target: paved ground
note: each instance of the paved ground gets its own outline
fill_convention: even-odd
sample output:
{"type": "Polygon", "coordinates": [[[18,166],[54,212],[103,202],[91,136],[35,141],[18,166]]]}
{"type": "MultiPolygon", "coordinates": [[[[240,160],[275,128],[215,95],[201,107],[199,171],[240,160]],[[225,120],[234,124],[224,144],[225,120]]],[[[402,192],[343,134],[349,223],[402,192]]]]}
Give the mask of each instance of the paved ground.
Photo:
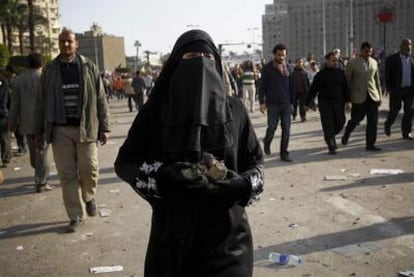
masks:
{"type": "MultiPolygon", "coordinates": [[[[279,129],[272,147],[273,155],[266,158],[266,175],[265,192],[261,201],[256,206],[247,208],[254,236],[255,266],[255,276],[397,276],[398,271],[414,268],[414,142],[400,140],[399,121],[392,127],[393,135],[390,139],[383,135],[382,125],[385,113],[381,112],[379,128],[378,145],[383,148],[382,152],[374,153],[365,151],[364,137],[365,121],[354,131],[347,147],[340,147],[337,156],[328,155],[322,137],[318,113],[310,113],[306,123],[293,122],[290,149],[294,163],[283,163],[278,160],[279,129]],[[266,260],[271,251],[301,255],[305,262],[298,267],[273,265],[266,260]],[[397,175],[373,175],[369,173],[372,168],[401,169],[404,173],[397,175]],[[341,175],[348,179],[340,181],[324,181],[325,175],[341,175]]],[[[106,274],[101,276],[142,276],[150,219],[150,207],[124,183],[117,178],[113,171],[113,161],[135,115],[127,111],[126,102],[114,101],[110,103],[114,124],[110,144],[99,148],[101,174],[97,197],[97,204],[112,211],[111,216],[90,218],[82,230],[73,234],[64,233],[67,220],[62,201],[60,185],[55,175],[50,182],[56,187],[53,191],[40,194],[34,193],[33,174],[28,162],[28,157],[16,157],[4,172],[7,180],[0,188],[0,276],[89,276],[89,268],[97,266],[123,265],[123,272],[106,274]]],[[[266,125],[266,118],[257,112],[251,115],[259,138],[263,137],[266,125]]]]}

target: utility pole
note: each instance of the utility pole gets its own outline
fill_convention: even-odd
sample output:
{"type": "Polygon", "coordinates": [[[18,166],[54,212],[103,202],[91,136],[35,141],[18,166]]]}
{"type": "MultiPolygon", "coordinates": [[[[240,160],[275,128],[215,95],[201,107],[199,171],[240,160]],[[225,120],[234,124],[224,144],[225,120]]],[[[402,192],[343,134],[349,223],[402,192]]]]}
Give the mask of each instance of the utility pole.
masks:
{"type": "Polygon", "coordinates": [[[135,66],[134,64],[135,72],[138,68],[139,56],[139,49],[141,46],[141,44],[137,39],[134,44],[134,45],[136,48],[136,53],[135,62],[135,66]]]}
{"type": "Polygon", "coordinates": [[[327,54],[326,53],[326,17],[325,4],[325,0],[322,0],[322,25],[323,43],[323,55],[327,54]]]}

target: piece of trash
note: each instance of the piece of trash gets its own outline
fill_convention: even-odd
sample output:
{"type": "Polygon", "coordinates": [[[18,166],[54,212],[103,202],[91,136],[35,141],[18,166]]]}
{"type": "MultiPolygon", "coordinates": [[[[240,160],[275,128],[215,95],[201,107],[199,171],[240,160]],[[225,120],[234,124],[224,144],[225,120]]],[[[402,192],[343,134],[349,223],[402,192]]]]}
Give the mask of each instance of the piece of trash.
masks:
{"type": "Polygon", "coordinates": [[[0,236],[1,236],[7,233],[7,231],[3,230],[1,231],[0,232],[0,236]]]}
{"type": "Polygon", "coordinates": [[[414,269],[410,269],[412,270],[401,271],[398,273],[400,276],[409,277],[413,277],[414,275],[414,269]]]}
{"type": "Polygon", "coordinates": [[[347,180],[348,178],[347,176],[339,175],[326,175],[325,177],[324,175],[324,180],[327,181],[332,181],[347,180]]]}
{"type": "Polygon", "coordinates": [[[359,177],[362,175],[359,173],[352,173],[351,176],[354,177],[359,177]]]}
{"type": "Polygon", "coordinates": [[[104,209],[99,209],[99,213],[101,217],[109,217],[112,213],[113,212],[109,209],[103,208],[104,209]]]}
{"type": "Polygon", "coordinates": [[[57,172],[55,171],[51,171],[49,174],[49,176],[57,176],[57,172]]]}
{"type": "Polygon", "coordinates": [[[104,204],[98,204],[97,207],[100,208],[104,208],[108,205],[104,204]]]}
{"type": "Polygon", "coordinates": [[[294,265],[296,266],[302,264],[303,262],[302,258],[298,256],[294,255],[289,255],[283,254],[276,252],[270,252],[269,254],[269,258],[268,258],[270,262],[275,263],[281,265],[294,265]]]}
{"type": "Polygon", "coordinates": [[[404,171],[399,169],[371,169],[369,173],[372,175],[379,174],[381,174],[396,175],[404,173],[404,171]]]}
{"type": "Polygon", "coordinates": [[[17,246],[15,249],[15,250],[20,251],[24,249],[23,246],[19,245],[21,246],[17,246]]]}
{"type": "Polygon", "coordinates": [[[348,170],[344,169],[340,169],[340,172],[344,173],[345,172],[348,170]]]}
{"type": "Polygon", "coordinates": [[[118,189],[112,189],[114,190],[109,190],[109,193],[120,193],[120,190],[118,189]]]}
{"type": "Polygon", "coordinates": [[[269,199],[272,201],[274,201],[276,199],[272,197],[272,198],[269,199]]]}
{"type": "Polygon", "coordinates": [[[88,233],[87,234],[86,232],[85,237],[91,237],[95,234],[92,232],[88,233]]]}
{"type": "Polygon", "coordinates": [[[117,143],[113,140],[110,140],[106,143],[109,145],[113,145],[117,143]]]}
{"type": "Polygon", "coordinates": [[[14,167],[13,170],[16,171],[20,171],[21,169],[21,167],[14,167]]]}
{"type": "Polygon", "coordinates": [[[288,227],[292,228],[292,229],[300,227],[299,226],[299,225],[295,223],[291,223],[293,224],[289,224],[288,227]]]}
{"type": "Polygon", "coordinates": [[[107,273],[114,272],[118,272],[123,271],[123,266],[118,265],[116,266],[107,266],[93,267],[89,269],[89,272],[92,274],[107,273]]]}

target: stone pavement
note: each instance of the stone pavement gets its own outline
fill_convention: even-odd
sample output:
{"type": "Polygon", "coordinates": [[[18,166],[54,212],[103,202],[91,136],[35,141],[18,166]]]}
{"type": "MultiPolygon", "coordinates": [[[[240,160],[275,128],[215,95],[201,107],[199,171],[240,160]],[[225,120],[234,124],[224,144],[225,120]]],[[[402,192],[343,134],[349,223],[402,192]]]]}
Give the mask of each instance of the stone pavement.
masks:
{"type": "MultiPolygon", "coordinates": [[[[347,147],[340,146],[336,156],[329,155],[323,141],[318,112],[308,113],[308,122],[292,122],[290,149],[293,163],[283,163],[278,159],[279,129],[272,145],[273,155],[266,157],[265,190],[261,201],[253,207],[247,208],[254,237],[255,276],[397,276],[398,271],[414,268],[414,142],[401,140],[399,131],[400,117],[394,125],[392,138],[384,137],[383,124],[385,113],[381,112],[378,134],[378,146],[384,149],[380,152],[365,152],[365,120],[353,133],[347,147]],[[301,255],[305,263],[299,266],[278,266],[267,261],[270,251],[301,255]],[[401,169],[403,173],[396,175],[372,175],[370,169],[401,169]],[[341,177],[346,180],[324,181],[327,175],[341,177]]],[[[97,196],[98,208],[111,210],[110,216],[89,218],[83,228],[78,233],[68,234],[64,232],[68,221],[62,202],[60,185],[53,168],[50,183],[56,188],[52,191],[39,194],[34,192],[33,173],[27,156],[14,158],[10,166],[3,171],[7,181],[0,187],[0,276],[90,276],[89,269],[96,266],[123,265],[123,272],[102,274],[100,276],[142,276],[146,247],[150,224],[150,209],[148,204],[137,196],[129,186],[118,179],[113,171],[113,163],[119,147],[125,138],[135,113],[129,113],[126,102],[111,100],[110,104],[113,121],[113,130],[109,144],[99,148],[100,180],[97,196]]],[[[259,138],[263,137],[266,126],[266,117],[256,112],[251,117],[259,138]]],[[[386,109],[386,102],[380,109],[386,109]]]]}

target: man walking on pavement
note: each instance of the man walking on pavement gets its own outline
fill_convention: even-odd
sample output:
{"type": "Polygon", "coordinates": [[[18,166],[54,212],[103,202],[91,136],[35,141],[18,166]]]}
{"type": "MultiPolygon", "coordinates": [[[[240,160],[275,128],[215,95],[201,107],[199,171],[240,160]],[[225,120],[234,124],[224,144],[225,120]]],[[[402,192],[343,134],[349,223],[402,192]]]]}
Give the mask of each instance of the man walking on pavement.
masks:
{"type": "Polygon", "coordinates": [[[338,59],[334,53],[330,52],[325,57],[326,65],[321,71],[317,73],[312,84],[309,95],[306,101],[306,106],[315,108],[314,98],[318,95],[318,105],[323,132],[325,141],[328,147],[329,153],[333,155],[336,154],[337,146],[335,136],[342,130],[345,123],[345,108],[350,110],[350,94],[346,78],[343,71],[337,67],[338,59]]]}
{"type": "Polygon", "coordinates": [[[264,114],[267,109],[267,127],[265,136],[263,139],[265,155],[270,155],[271,153],[270,147],[279,121],[280,119],[282,131],[280,147],[280,157],[282,161],[288,162],[292,161],[289,156],[288,148],[290,133],[291,118],[290,117],[294,100],[293,92],[289,91],[289,77],[290,71],[285,61],[286,59],[287,49],[285,45],[281,44],[277,44],[273,49],[274,59],[265,65],[264,66],[262,72],[262,77],[259,90],[259,95],[260,111],[264,114]]]}
{"type": "Polygon", "coordinates": [[[136,101],[137,109],[139,112],[142,108],[144,103],[144,97],[146,88],[146,84],[144,79],[140,76],[140,72],[138,69],[136,72],[136,76],[133,78],[132,85],[133,88],[135,93],[135,97],[136,101]]]}
{"type": "Polygon", "coordinates": [[[386,120],[384,124],[384,131],[387,136],[391,136],[391,127],[395,120],[401,107],[401,102],[404,102],[404,113],[401,125],[402,137],[403,139],[414,140],[414,137],[411,132],[412,128],[412,118],[413,114],[412,109],[414,93],[414,60],[411,55],[412,43],[410,39],[404,38],[401,43],[399,52],[389,56],[386,60],[385,80],[387,89],[390,97],[389,106],[390,109],[386,120]]]}
{"type": "Polygon", "coordinates": [[[11,97],[11,104],[9,118],[9,129],[12,133],[19,127],[21,132],[26,136],[30,157],[30,162],[35,171],[35,181],[37,193],[48,191],[53,188],[47,184],[49,173],[49,144],[45,144],[45,148],[41,149],[36,148],[34,144],[34,132],[33,122],[35,110],[35,103],[37,96],[40,92],[40,80],[42,64],[42,56],[37,53],[31,53],[27,57],[29,67],[28,71],[14,78],[11,83],[12,92],[11,97]]]}
{"type": "Polygon", "coordinates": [[[73,31],[69,29],[64,29],[59,36],[60,55],[46,66],[41,78],[41,86],[42,92],[37,99],[35,119],[36,141],[39,148],[43,145],[43,139],[51,143],[58,173],[62,188],[64,204],[70,220],[67,232],[75,232],[84,223],[85,217],[84,207],[86,203],[86,211],[89,216],[96,216],[95,198],[99,172],[98,167],[97,140],[103,145],[107,143],[109,128],[109,114],[104,87],[98,68],[94,63],[85,57],[76,53],[78,42],[73,31]]]}
{"type": "Polygon", "coordinates": [[[348,122],[342,140],[343,145],[347,144],[351,133],[359,123],[366,115],[367,119],[366,134],[366,151],[380,151],[381,149],[375,146],[377,135],[378,112],[378,108],[381,103],[381,89],[379,76],[378,63],[371,57],[373,49],[372,45],[368,42],[361,43],[360,56],[350,60],[345,69],[345,74],[350,88],[352,108],[351,113],[351,118],[348,122]]]}
{"type": "Polygon", "coordinates": [[[298,105],[299,107],[299,113],[301,118],[301,122],[306,121],[306,116],[305,103],[309,90],[310,86],[308,76],[304,68],[304,62],[302,58],[298,58],[295,62],[295,66],[294,71],[290,74],[289,81],[289,89],[294,95],[295,100],[293,106],[292,117],[294,121],[297,115],[298,105]]]}

